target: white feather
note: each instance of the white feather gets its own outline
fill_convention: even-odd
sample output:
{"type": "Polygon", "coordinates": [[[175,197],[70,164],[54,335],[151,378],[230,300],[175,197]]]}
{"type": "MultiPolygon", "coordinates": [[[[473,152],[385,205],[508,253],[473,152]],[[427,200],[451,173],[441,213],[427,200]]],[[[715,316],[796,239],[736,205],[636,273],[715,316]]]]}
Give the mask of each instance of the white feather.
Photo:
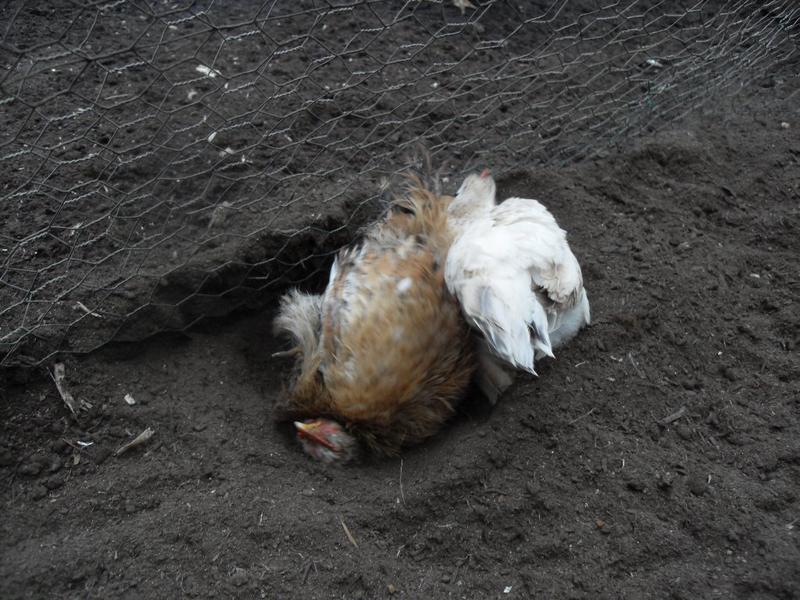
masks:
{"type": "Polygon", "coordinates": [[[580,267],[567,242],[566,235],[550,212],[539,201],[520,198],[510,198],[498,206],[494,204],[495,185],[491,177],[471,175],[465,181],[451,207],[451,218],[455,239],[449,251],[445,267],[445,278],[448,288],[460,301],[462,310],[470,323],[480,331],[494,353],[510,365],[534,373],[534,357],[553,356],[553,349],[574,336],[581,327],[589,322],[589,304],[583,285],[580,267]]]}
{"type": "Polygon", "coordinates": [[[291,338],[300,354],[304,358],[309,357],[317,348],[321,326],[322,296],[303,293],[294,289],[281,298],[278,314],[273,323],[274,333],[279,334],[288,334],[291,338]]]}

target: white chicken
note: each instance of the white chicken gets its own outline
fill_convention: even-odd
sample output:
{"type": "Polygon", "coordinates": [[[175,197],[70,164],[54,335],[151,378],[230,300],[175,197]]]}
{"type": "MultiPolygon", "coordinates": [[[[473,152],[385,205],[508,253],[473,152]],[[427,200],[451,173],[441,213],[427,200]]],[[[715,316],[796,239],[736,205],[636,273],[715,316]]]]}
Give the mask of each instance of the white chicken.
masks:
{"type": "Polygon", "coordinates": [[[514,197],[499,204],[495,203],[496,185],[488,171],[466,177],[448,211],[448,219],[454,238],[445,264],[445,281],[450,292],[456,296],[468,323],[482,334],[482,342],[479,346],[478,382],[485,395],[493,402],[513,380],[503,367],[507,365],[535,374],[534,359],[553,355],[553,350],[575,336],[579,330],[590,322],[590,310],[579,264],[567,243],[565,231],[560,228],[552,214],[539,201],[514,197]]]}

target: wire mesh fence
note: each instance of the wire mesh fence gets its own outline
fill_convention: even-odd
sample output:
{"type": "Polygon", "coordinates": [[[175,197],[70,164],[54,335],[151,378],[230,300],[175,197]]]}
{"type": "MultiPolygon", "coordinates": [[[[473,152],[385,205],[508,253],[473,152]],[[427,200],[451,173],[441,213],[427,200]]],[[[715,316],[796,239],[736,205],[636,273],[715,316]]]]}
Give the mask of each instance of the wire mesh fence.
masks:
{"type": "Polygon", "coordinates": [[[275,0],[227,2],[177,0],[28,2],[11,0],[0,6],[0,149],[2,229],[0,233],[0,365],[34,365],[59,352],[87,352],[113,339],[132,339],[163,330],[185,328],[204,316],[221,314],[313,275],[373,210],[383,185],[407,165],[410,148],[424,141],[447,180],[483,162],[497,171],[573,161],[589,156],[640,130],[660,125],[700,105],[715,91],[735,89],[780,62],[796,57],[800,10],[793,0],[650,0],[530,2],[484,1],[275,0]]]}

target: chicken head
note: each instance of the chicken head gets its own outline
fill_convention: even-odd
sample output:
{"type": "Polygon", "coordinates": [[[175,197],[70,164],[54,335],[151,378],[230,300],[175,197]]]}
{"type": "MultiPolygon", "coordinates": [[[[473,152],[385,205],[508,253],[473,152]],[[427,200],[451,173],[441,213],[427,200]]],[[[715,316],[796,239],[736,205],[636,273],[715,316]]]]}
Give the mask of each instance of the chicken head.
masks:
{"type": "Polygon", "coordinates": [[[457,226],[467,219],[473,219],[478,215],[488,212],[495,206],[496,184],[488,169],[484,169],[480,174],[473,173],[465,178],[449,208],[449,219],[457,226]]]}
{"type": "Polygon", "coordinates": [[[347,463],[357,455],[358,444],[354,437],[345,431],[343,427],[335,421],[320,418],[318,419],[310,419],[303,422],[295,421],[294,425],[297,431],[297,436],[305,452],[314,458],[326,463],[347,463]]]}

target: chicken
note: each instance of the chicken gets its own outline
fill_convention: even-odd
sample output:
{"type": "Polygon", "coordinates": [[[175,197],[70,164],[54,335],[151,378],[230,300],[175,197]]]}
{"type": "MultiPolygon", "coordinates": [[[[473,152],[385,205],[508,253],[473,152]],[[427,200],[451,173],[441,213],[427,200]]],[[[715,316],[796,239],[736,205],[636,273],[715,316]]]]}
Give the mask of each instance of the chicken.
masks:
{"type": "Polygon", "coordinates": [[[298,369],[281,414],[295,420],[298,437],[306,453],[326,462],[345,461],[355,458],[361,445],[385,454],[396,454],[401,447],[417,443],[436,433],[454,412],[470,381],[476,365],[469,328],[444,283],[444,264],[451,239],[447,223],[447,207],[452,197],[435,195],[417,181],[412,184],[406,196],[399,198],[385,220],[371,227],[361,243],[340,253],[332,266],[327,287],[321,296],[292,291],[283,298],[275,322],[275,331],[289,335],[294,340],[298,369]]]}
{"type": "Polygon", "coordinates": [[[565,232],[560,228],[552,214],[537,200],[510,197],[499,205],[495,203],[496,185],[488,170],[466,178],[448,209],[449,221],[454,239],[446,260],[445,279],[449,290],[458,298],[465,318],[482,335],[478,350],[480,366],[478,382],[482,390],[492,401],[512,382],[504,367],[510,366],[535,374],[534,359],[543,356],[553,357],[553,350],[575,336],[579,330],[590,322],[590,310],[579,264],[568,245],[565,232]]]}

